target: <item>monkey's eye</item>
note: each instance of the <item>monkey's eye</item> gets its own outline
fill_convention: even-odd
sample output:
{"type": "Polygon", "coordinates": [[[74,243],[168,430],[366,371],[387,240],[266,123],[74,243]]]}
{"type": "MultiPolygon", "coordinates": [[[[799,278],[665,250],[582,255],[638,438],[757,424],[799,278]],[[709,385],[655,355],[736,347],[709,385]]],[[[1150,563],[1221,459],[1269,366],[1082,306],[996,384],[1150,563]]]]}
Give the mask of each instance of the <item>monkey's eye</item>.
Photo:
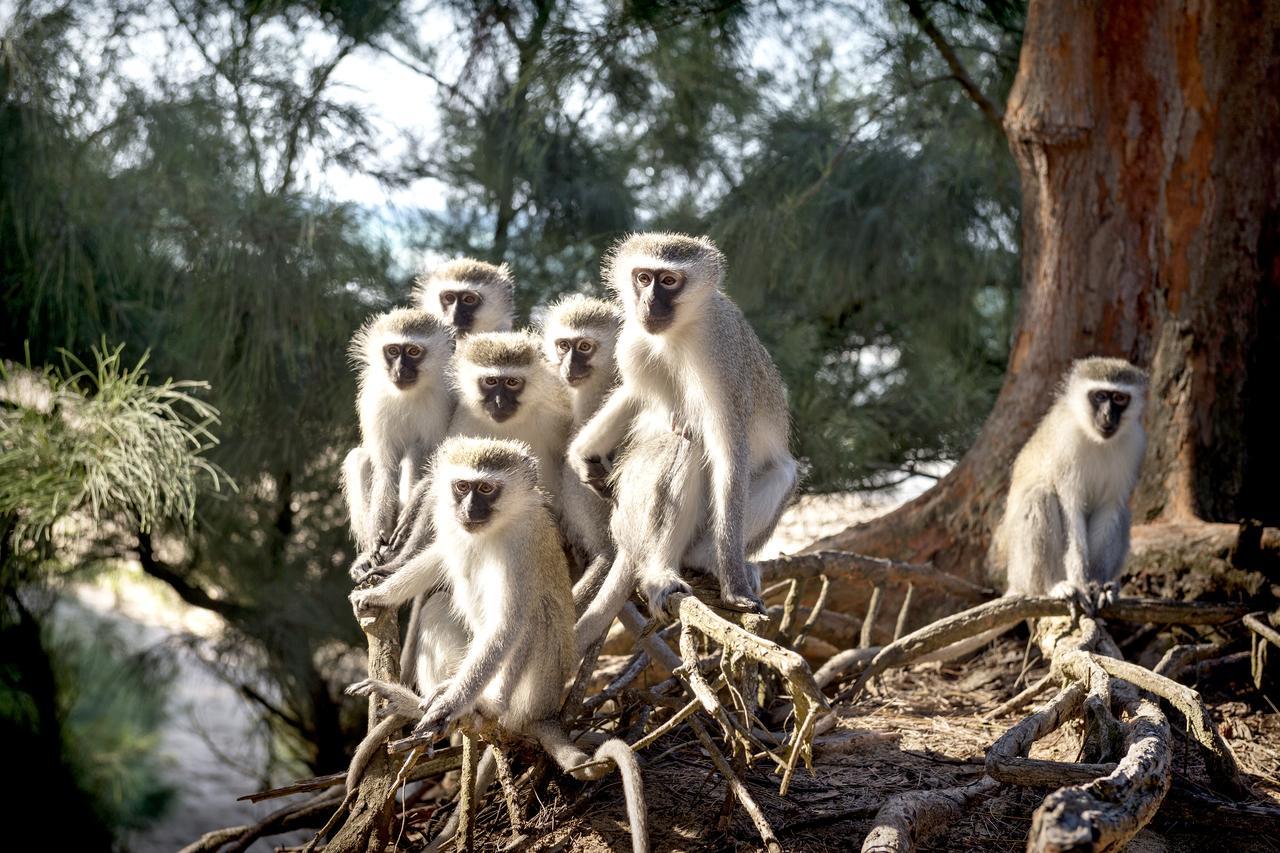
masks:
{"type": "Polygon", "coordinates": [[[517,377],[507,377],[504,384],[509,388],[514,389],[520,389],[524,384],[524,379],[517,377]]]}
{"type": "Polygon", "coordinates": [[[456,299],[455,293],[451,291],[443,291],[440,296],[441,302],[445,305],[453,304],[456,299]]]}
{"type": "Polygon", "coordinates": [[[585,353],[589,353],[593,351],[596,345],[592,341],[585,339],[578,342],[577,347],[578,351],[585,353]]]}
{"type": "Polygon", "coordinates": [[[1089,396],[1092,403],[1099,405],[1106,401],[1108,395],[1106,391],[1100,390],[1092,391],[1089,396]]]}
{"type": "Polygon", "coordinates": [[[571,342],[566,339],[558,339],[556,343],[557,350],[562,353],[567,352],[571,347],[571,342]]]}
{"type": "Polygon", "coordinates": [[[1114,392],[1112,395],[1112,399],[1114,403],[1120,406],[1126,406],[1130,401],[1130,394],[1123,392],[1114,392]]]}
{"type": "Polygon", "coordinates": [[[475,488],[481,495],[490,495],[494,493],[495,489],[494,484],[487,482],[482,482],[475,488]]]}
{"type": "Polygon", "coordinates": [[[479,301],[479,297],[474,293],[467,292],[461,296],[461,301],[465,304],[471,306],[476,305],[479,301]]]}
{"type": "Polygon", "coordinates": [[[651,274],[647,272],[640,272],[637,276],[637,281],[642,287],[646,287],[653,283],[653,278],[651,274]]]}
{"type": "Polygon", "coordinates": [[[661,285],[665,288],[675,288],[679,283],[678,279],[674,274],[666,273],[668,274],[663,274],[660,280],[661,285]]]}
{"type": "Polygon", "coordinates": [[[455,481],[453,484],[454,491],[460,495],[469,493],[471,486],[467,481],[455,481]]]}
{"type": "Polygon", "coordinates": [[[401,351],[400,346],[393,344],[384,347],[384,353],[389,357],[395,358],[399,356],[401,351]]]}
{"type": "Polygon", "coordinates": [[[414,359],[420,358],[424,352],[421,346],[414,345],[410,345],[405,348],[405,354],[414,359]]]}
{"type": "Polygon", "coordinates": [[[499,381],[498,377],[492,376],[487,376],[482,379],[485,386],[491,387],[495,387],[498,385],[499,381]]]}

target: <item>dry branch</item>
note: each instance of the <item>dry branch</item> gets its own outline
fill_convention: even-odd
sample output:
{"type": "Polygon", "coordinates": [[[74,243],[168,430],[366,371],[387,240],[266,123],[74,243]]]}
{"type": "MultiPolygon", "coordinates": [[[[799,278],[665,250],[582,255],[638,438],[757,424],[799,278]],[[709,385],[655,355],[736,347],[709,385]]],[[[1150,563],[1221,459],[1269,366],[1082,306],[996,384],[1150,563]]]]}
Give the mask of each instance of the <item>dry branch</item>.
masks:
{"type": "MultiPolygon", "coordinates": [[[[354,791],[349,792],[344,804],[349,804],[349,815],[332,840],[324,846],[326,853],[360,853],[383,850],[389,839],[389,830],[394,813],[396,780],[401,763],[393,761],[385,751],[376,750],[370,760],[354,791]]],[[[371,678],[394,682],[399,681],[400,642],[395,608],[386,608],[367,624],[363,624],[368,644],[368,671],[371,678]]],[[[383,700],[371,695],[369,706],[369,731],[376,727],[383,700]]]]}
{"type": "Polygon", "coordinates": [[[787,578],[801,579],[820,576],[824,574],[838,576],[849,582],[864,585],[911,585],[973,600],[995,595],[995,590],[973,583],[925,564],[916,564],[841,551],[819,551],[811,553],[783,556],[759,562],[763,580],[769,581],[787,578]]]}

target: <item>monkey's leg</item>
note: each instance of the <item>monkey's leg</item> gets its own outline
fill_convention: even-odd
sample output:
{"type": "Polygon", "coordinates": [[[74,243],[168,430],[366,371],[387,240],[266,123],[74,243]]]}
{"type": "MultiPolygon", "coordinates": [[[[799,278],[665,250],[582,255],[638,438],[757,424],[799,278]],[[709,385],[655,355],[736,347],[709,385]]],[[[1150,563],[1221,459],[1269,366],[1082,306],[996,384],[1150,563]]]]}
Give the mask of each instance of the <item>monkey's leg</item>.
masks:
{"type": "MultiPolygon", "coordinates": [[[[796,461],[788,456],[771,462],[753,474],[749,487],[748,500],[745,518],[745,529],[748,555],[754,554],[764,546],[772,536],[781,515],[794,492],[798,477],[796,461]]],[[[704,531],[684,559],[684,564],[708,571],[714,563],[714,545],[710,531],[704,531]]]]}
{"type": "Polygon", "coordinates": [[[1020,511],[1010,512],[1006,518],[1008,559],[1007,575],[1009,592],[1022,595],[1043,595],[1058,582],[1064,580],[1063,559],[1066,543],[1060,504],[1051,490],[1009,498],[1021,504],[1020,511]]]}
{"type": "MultiPolygon", "coordinates": [[[[682,579],[679,573],[683,558],[706,516],[705,505],[708,476],[695,458],[695,449],[692,443],[679,439],[672,444],[673,451],[667,465],[661,467],[651,483],[650,498],[646,499],[643,488],[625,497],[625,509],[619,517],[623,523],[630,517],[649,532],[628,551],[640,556],[636,570],[639,585],[654,615],[667,615],[669,598],[676,593],[690,593],[690,588],[682,579]]],[[[624,533],[624,523],[613,528],[621,551],[623,540],[635,535],[634,529],[624,533]]],[[[628,487],[627,473],[619,483],[628,487]]]]}
{"type": "Polygon", "coordinates": [[[1088,540],[1089,549],[1087,575],[1090,581],[1099,585],[1098,606],[1114,600],[1118,592],[1117,582],[1129,550],[1130,514],[1127,506],[1121,503],[1114,503],[1098,510],[1088,519],[1088,540]]]}

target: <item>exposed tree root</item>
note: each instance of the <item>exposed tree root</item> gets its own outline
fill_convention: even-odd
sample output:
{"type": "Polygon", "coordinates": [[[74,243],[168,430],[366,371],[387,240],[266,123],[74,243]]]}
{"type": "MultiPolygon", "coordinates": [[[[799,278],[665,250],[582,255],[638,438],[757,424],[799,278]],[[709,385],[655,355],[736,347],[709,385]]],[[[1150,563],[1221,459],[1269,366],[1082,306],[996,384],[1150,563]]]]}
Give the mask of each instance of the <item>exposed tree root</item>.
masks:
{"type": "MultiPolygon", "coordinates": [[[[883,736],[865,732],[820,738],[835,722],[822,690],[853,677],[840,698],[856,698],[877,677],[987,632],[1034,619],[1034,635],[1050,665],[1049,673],[991,711],[988,718],[1015,712],[1047,693],[1048,702],[1005,731],[987,750],[984,773],[969,784],[895,794],[878,807],[863,851],[907,851],[1004,785],[1051,789],[1035,814],[1027,849],[1035,851],[1119,849],[1160,811],[1173,782],[1171,734],[1159,701],[1164,700],[1186,718],[1189,738],[1204,753],[1206,770],[1218,789],[1236,796],[1243,790],[1237,763],[1196,691],[1173,680],[1193,668],[1249,653],[1231,652],[1225,627],[1244,621],[1260,646],[1280,637],[1265,617],[1240,606],[1126,598],[1103,605],[1096,616],[1071,623],[1069,602],[1055,598],[1010,596],[989,600],[908,633],[904,632],[916,590],[930,590],[973,600],[989,591],[929,567],[838,552],[822,552],[766,562],[765,576],[776,579],[769,618],[721,610],[694,594],[673,597],[678,622],[661,632],[629,602],[619,616],[636,641],[630,659],[611,658],[611,679],[602,688],[595,648],[587,655],[562,707],[562,724],[586,744],[621,735],[653,763],[696,744],[728,788],[720,822],[727,832],[732,811],[741,806],[766,850],[785,846],[744,779],[756,761],[776,775],[779,797],[791,797],[798,766],[812,764],[815,747],[831,754],[869,748],[883,736]],[[1193,631],[1179,630],[1179,640],[1152,670],[1124,661],[1101,620],[1208,627],[1213,642],[1184,642],[1193,631]],[[883,647],[869,645],[885,599],[877,594],[862,620],[827,610],[835,579],[853,579],[880,587],[899,586],[905,594],[894,624],[894,640],[883,647]],[[1033,745],[1068,722],[1083,719],[1083,754],[1079,762],[1028,758],[1033,745]],[[834,652],[814,674],[796,648],[818,633],[857,647],[834,652]],[[672,676],[656,685],[640,678],[656,669],[672,676]]],[[[470,791],[481,737],[492,746],[505,809],[486,810],[480,825],[503,819],[510,825],[512,847],[530,842],[540,824],[533,804],[546,802],[539,787],[544,765],[527,740],[513,739],[490,725],[455,746],[421,758],[428,744],[412,736],[376,752],[358,785],[339,805],[339,792],[323,793],[272,814],[258,825],[212,832],[188,849],[194,853],[247,845],[260,836],[333,818],[313,844],[332,834],[326,851],[372,851],[387,846],[393,826],[408,827],[417,842],[433,835],[426,822],[433,809],[397,804],[395,794],[406,782],[463,768],[453,845],[467,851],[478,842],[476,819],[490,791],[470,791]]],[[[1240,804],[1175,787],[1165,807],[1173,815],[1202,811],[1225,824],[1280,828],[1280,810],[1257,804],[1240,804]]],[[[394,614],[385,614],[368,627],[371,676],[395,680],[398,658],[394,614]]],[[[344,777],[335,773],[252,794],[252,801],[316,792],[341,785],[344,777]]]]}
{"type": "Polygon", "coordinates": [[[1162,802],[1172,779],[1170,732],[1167,719],[1156,704],[1147,700],[1140,700],[1128,725],[1127,752],[1113,772],[1086,784],[1062,788],[1049,795],[1034,814],[1027,850],[1047,853],[1062,851],[1104,851],[1120,848],[1149,822],[1162,802]]]}

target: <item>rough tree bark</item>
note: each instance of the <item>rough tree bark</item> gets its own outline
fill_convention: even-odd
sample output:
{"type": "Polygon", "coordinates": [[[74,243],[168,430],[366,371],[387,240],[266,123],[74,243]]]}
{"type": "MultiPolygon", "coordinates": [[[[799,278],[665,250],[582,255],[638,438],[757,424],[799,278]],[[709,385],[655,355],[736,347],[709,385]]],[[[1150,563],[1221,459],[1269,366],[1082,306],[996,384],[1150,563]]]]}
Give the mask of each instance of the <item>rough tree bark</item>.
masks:
{"type": "Polygon", "coordinates": [[[1276,525],[1280,508],[1265,484],[1280,475],[1280,447],[1271,434],[1280,411],[1273,385],[1280,357],[1280,98],[1280,1],[1031,0],[1018,71],[1003,120],[1023,189],[1021,316],[1002,391],[974,447],[937,487],[891,514],[816,543],[812,550],[837,549],[934,563],[938,567],[979,582],[990,531],[999,514],[1012,460],[1051,401],[1056,381],[1073,358],[1093,354],[1124,356],[1151,368],[1152,384],[1148,416],[1149,448],[1133,503],[1135,523],[1234,522],[1250,518],[1276,525]]]}

